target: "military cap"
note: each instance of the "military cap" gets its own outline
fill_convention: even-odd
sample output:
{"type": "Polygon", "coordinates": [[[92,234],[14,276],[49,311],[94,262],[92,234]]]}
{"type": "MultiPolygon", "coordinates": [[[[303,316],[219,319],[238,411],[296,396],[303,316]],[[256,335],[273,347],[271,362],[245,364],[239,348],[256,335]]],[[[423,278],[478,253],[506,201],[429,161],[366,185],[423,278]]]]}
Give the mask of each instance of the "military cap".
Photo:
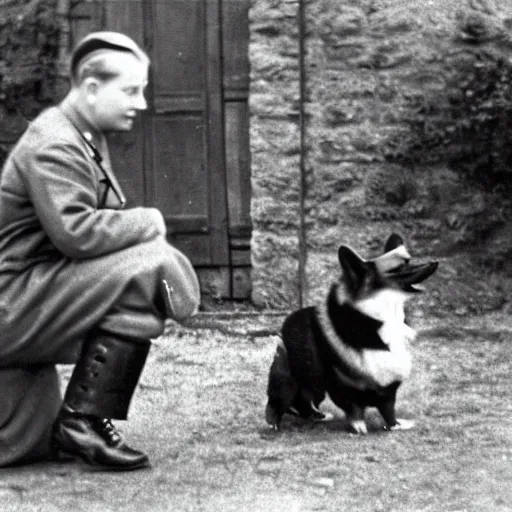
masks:
{"type": "Polygon", "coordinates": [[[78,42],[71,54],[71,60],[70,69],[72,77],[76,77],[77,70],[81,62],[100,51],[111,50],[133,53],[138,58],[142,60],[149,60],[144,51],[129,37],[122,33],[110,31],[101,31],[91,33],[78,42]]]}

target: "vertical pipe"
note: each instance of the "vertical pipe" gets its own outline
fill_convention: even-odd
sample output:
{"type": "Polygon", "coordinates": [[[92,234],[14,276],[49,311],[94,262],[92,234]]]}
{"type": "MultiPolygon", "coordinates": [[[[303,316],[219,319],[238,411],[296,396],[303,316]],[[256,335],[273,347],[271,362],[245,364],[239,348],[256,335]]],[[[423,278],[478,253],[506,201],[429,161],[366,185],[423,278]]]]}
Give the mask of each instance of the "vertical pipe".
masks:
{"type": "Polygon", "coordinates": [[[305,210],[306,186],[306,172],[305,123],[306,80],[305,71],[305,19],[304,4],[305,0],[299,0],[298,5],[299,52],[299,103],[300,159],[299,210],[300,220],[298,237],[299,241],[298,279],[299,283],[299,307],[303,308],[306,289],[306,280],[305,269],[307,252],[306,239],[305,210]]]}

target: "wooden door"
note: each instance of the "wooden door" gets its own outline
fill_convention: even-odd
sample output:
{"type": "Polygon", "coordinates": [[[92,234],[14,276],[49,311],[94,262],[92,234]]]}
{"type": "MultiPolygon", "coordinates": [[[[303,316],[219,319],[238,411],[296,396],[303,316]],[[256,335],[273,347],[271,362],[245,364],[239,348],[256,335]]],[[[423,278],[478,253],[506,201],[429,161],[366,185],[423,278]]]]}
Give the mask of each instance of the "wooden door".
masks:
{"type": "Polygon", "coordinates": [[[109,136],[114,168],[130,205],[156,206],[163,212],[169,229],[169,240],[191,258],[208,293],[234,298],[247,298],[250,293],[250,177],[248,101],[249,79],[248,44],[248,13],[250,0],[93,0],[74,5],[70,17],[74,42],[93,30],[112,30],[127,33],[148,52],[151,60],[148,108],[136,122],[131,132],[109,136]]]}
{"type": "Polygon", "coordinates": [[[114,165],[129,198],[136,204],[144,204],[157,207],[163,212],[168,228],[170,241],[188,255],[195,266],[229,266],[228,221],[223,117],[220,15],[220,0],[109,0],[106,5],[104,26],[110,30],[118,30],[130,34],[147,50],[151,59],[150,80],[147,93],[148,109],[133,132],[112,137],[111,149],[115,152],[114,165]]]}

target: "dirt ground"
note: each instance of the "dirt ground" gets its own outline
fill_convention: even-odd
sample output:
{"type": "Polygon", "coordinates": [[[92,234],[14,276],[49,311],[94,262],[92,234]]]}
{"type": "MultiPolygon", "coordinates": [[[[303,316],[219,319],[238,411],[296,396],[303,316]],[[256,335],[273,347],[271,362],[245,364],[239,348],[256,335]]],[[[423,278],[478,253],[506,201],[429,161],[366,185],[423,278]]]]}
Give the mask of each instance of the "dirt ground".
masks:
{"type": "MultiPolygon", "coordinates": [[[[512,337],[511,315],[504,313],[473,318],[461,317],[413,322],[420,333],[414,345],[415,370],[398,395],[398,416],[416,420],[416,428],[405,432],[383,432],[376,411],[368,411],[369,435],[359,437],[345,432],[343,414],[328,402],[322,407],[336,414],[333,422],[315,425],[287,418],[280,433],[270,432],[264,420],[266,380],[283,315],[240,311],[218,314],[203,312],[185,327],[170,323],[165,335],[156,340],[130,412],[130,420],[119,424],[131,444],[150,453],[152,469],[129,473],[96,473],[77,463],[48,463],[0,470],[0,510],[7,512],[99,511],[290,512],[334,511],[383,512],[503,512],[512,510],[512,403],[509,398],[510,374],[509,344],[512,337]]],[[[69,373],[69,367],[62,370],[64,381],[69,373]]]]}

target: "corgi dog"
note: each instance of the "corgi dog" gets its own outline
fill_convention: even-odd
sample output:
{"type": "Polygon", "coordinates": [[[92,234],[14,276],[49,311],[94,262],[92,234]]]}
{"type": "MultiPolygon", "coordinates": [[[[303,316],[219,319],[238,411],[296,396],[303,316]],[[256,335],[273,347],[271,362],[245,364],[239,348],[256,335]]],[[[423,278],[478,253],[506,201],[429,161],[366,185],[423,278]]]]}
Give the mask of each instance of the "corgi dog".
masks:
{"type": "Polygon", "coordinates": [[[366,407],[376,407],[383,419],[385,430],[411,429],[414,422],[395,418],[395,401],[398,388],[411,372],[411,357],[408,346],[415,336],[415,331],[405,323],[404,305],[407,299],[421,291],[417,285],[432,275],[438,267],[438,262],[414,263],[400,235],[392,234],[386,242],[383,255],[365,261],[350,246],[339,246],[338,257],[342,272],[341,280],[333,284],[322,305],[302,308],[288,315],[282,326],[282,340],[278,345],[269,373],[267,392],[268,400],[265,413],[267,423],[277,430],[285,413],[321,421],[329,418],[318,407],[327,395],[345,413],[349,431],[358,434],[367,434],[367,428],[364,415],[366,407]]]}

